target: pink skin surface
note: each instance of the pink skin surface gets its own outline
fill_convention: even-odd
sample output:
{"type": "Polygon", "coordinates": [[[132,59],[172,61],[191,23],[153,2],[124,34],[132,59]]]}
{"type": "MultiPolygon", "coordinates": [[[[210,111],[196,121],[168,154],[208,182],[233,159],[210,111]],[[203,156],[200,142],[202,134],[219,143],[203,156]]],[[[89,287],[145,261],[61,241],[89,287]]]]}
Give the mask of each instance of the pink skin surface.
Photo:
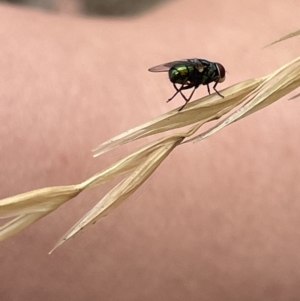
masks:
{"type": "MultiPolygon", "coordinates": [[[[287,101],[286,97],[277,103],[229,127],[203,142],[178,147],[143,186],[121,206],[95,225],[61,247],[49,257],[48,252],[60,237],[113,186],[109,183],[84,194],[0,245],[0,301],[73,300],[144,300],[298,300],[300,293],[300,184],[300,134],[300,100],[287,101]]],[[[0,118],[1,198],[42,187],[78,183],[135,148],[125,146],[96,159],[91,158],[91,148],[115,135],[183,104],[179,96],[166,105],[166,100],[175,92],[166,75],[147,72],[149,67],[177,59],[198,57],[222,63],[228,72],[226,81],[218,86],[219,90],[241,80],[267,74],[299,55],[299,37],[265,49],[261,47],[299,28],[299,3],[293,0],[211,1],[187,0],[167,3],[141,16],[126,19],[92,18],[54,14],[0,4],[0,63],[1,103],[0,118]]],[[[207,94],[207,89],[201,86],[194,94],[194,100],[207,94]]],[[[134,145],[144,145],[145,140],[134,145]]]]}

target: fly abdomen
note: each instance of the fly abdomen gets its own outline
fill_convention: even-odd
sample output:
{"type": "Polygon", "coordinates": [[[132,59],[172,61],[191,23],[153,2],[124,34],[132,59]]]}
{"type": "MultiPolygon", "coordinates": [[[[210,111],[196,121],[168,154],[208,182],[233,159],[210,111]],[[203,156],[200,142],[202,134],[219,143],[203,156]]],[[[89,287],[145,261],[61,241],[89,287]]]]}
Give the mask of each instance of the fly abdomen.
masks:
{"type": "Polygon", "coordinates": [[[180,65],[176,65],[169,69],[169,78],[172,83],[184,84],[189,80],[193,73],[194,69],[194,67],[192,66],[180,65]]]}

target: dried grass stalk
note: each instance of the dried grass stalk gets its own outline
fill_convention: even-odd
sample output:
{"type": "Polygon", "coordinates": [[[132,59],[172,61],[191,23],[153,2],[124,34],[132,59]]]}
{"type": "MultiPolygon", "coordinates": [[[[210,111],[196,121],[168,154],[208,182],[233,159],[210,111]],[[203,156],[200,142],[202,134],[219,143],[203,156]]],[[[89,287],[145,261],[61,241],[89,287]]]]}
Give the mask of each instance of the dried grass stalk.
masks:
{"type": "Polygon", "coordinates": [[[287,64],[283,67],[279,69],[269,76],[266,79],[256,90],[254,96],[240,108],[223,120],[205,132],[185,142],[196,141],[200,141],[208,137],[234,122],[256,112],[273,103],[289,93],[295,89],[300,86],[300,56],[298,58],[287,64]]]}
{"type": "Polygon", "coordinates": [[[93,208],[61,238],[55,248],[107,214],[121,203],[141,186],[172,151],[177,146],[190,141],[201,140],[215,133],[226,126],[255,112],[274,102],[291,91],[300,86],[300,57],[267,76],[256,79],[247,80],[232,86],[222,91],[224,99],[214,94],[188,104],[182,112],[175,110],[160,116],[151,121],[134,128],[103,143],[94,150],[94,155],[97,156],[118,146],[140,138],[193,124],[188,131],[171,135],[148,144],[122,159],[78,185],[55,187],[41,189],[0,200],[0,217],[17,217],[0,228],[0,241],[20,231],[37,220],[50,213],[63,204],[78,195],[81,191],[101,184],[123,174],[128,176],[118,184],[100,200],[98,204],[93,208]],[[205,123],[221,117],[248,99],[243,106],[213,127],[188,141],[183,142],[184,139],[193,135],[205,123]]]}
{"type": "Polygon", "coordinates": [[[264,47],[265,48],[275,44],[283,41],[297,36],[300,35],[300,30],[298,30],[296,31],[284,36],[277,40],[271,43],[264,47]]]}
{"type": "Polygon", "coordinates": [[[78,195],[83,190],[75,184],[71,186],[65,186],[45,188],[32,191],[0,200],[0,218],[18,216],[1,227],[0,228],[0,241],[1,241],[17,233],[28,226],[56,209],[64,203],[78,195]]]}
{"type": "Polygon", "coordinates": [[[66,241],[88,226],[95,223],[96,221],[105,216],[112,210],[118,206],[141,186],[150,176],[169,154],[183,139],[183,137],[171,137],[167,139],[163,139],[148,155],[143,157],[143,160],[140,160],[139,165],[134,168],[129,176],[122,181],[103,197],[100,202],[70,229],[59,241],[52,251],[66,241]]]}
{"type": "Polygon", "coordinates": [[[243,81],[219,92],[226,97],[221,99],[217,94],[209,95],[205,97],[187,104],[184,110],[179,113],[177,108],[148,122],[131,129],[107,141],[96,147],[93,151],[95,157],[96,157],[118,146],[148,136],[183,127],[205,120],[216,119],[227,113],[245,100],[245,98],[261,84],[264,82],[265,78],[260,78],[243,81]]]}

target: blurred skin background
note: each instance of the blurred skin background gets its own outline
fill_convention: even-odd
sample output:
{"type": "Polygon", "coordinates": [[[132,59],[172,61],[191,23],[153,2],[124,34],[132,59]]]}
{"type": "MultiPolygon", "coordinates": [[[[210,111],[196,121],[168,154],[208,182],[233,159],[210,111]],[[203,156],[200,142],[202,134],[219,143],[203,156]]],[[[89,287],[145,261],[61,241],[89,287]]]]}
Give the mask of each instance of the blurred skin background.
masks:
{"type": "MultiPolygon", "coordinates": [[[[28,228],[0,244],[0,301],[23,300],[131,300],[299,300],[300,262],[299,182],[300,172],[299,100],[288,101],[286,96],[277,103],[234,124],[202,142],[178,147],[139,190],[112,213],[65,244],[49,256],[49,252],[61,236],[118,182],[108,183],[92,191],[86,192],[28,228]]],[[[149,67],[176,59],[198,57],[222,63],[227,71],[227,80],[218,86],[220,90],[239,81],[268,74],[299,55],[299,37],[266,49],[261,48],[286,34],[299,29],[298,2],[293,0],[211,1],[185,0],[161,1],[4,1],[0,2],[0,81],[1,85],[0,136],[0,199],[42,187],[79,183],[153,138],[121,147],[96,159],[92,159],[90,150],[105,140],[183,104],[179,96],[166,105],[166,101],[174,92],[166,74],[152,74],[147,71],[149,67]]],[[[195,100],[207,94],[206,87],[200,87],[193,95],[195,100]]]]}
{"type": "Polygon", "coordinates": [[[2,2],[6,2],[16,4],[24,5],[46,10],[61,12],[72,14],[78,14],[100,16],[132,16],[144,12],[162,2],[170,1],[172,0],[124,0],[126,1],[118,0],[110,0],[112,1],[104,0],[97,1],[93,0],[61,0],[63,1],[55,0],[23,0],[2,0],[2,2]]]}

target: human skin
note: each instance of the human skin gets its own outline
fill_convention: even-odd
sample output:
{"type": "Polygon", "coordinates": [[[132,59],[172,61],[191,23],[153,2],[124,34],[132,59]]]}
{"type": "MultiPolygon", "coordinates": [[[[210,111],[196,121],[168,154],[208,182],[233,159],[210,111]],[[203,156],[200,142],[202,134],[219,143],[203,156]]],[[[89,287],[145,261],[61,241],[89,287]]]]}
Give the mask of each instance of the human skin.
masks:
{"type": "MultiPolygon", "coordinates": [[[[300,275],[300,228],[299,183],[300,171],[299,100],[288,101],[286,97],[271,106],[234,124],[201,143],[189,144],[176,148],[143,186],[121,206],[93,226],[48,255],[58,239],[112,187],[108,184],[75,199],[23,231],[0,244],[0,300],[150,300],[298,300],[300,275]]],[[[89,19],[52,14],[0,4],[0,63],[1,103],[0,118],[1,198],[44,187],[79,183],[135,148],[126,145],[97,159],[92,159],[90,150],[105,140],[183,104],[180,96],[165,104],[174,91],[165,74],[148,73],[148,67],[180,58],[199,57],[221,62],[228,71],[226,81],[219,85],[219,90],[241,80],[267,74],[299,55],[299,38],[265,49],[261,47],[300,27],[295,1],[252,1],[248,3],[235,0],[225,2],[211,1],[209,6],[197,0],[171,2],[133,19],[89,19]]],[[[199,87],[193,99],[206,95],[206,87],[199,87]]]]}

